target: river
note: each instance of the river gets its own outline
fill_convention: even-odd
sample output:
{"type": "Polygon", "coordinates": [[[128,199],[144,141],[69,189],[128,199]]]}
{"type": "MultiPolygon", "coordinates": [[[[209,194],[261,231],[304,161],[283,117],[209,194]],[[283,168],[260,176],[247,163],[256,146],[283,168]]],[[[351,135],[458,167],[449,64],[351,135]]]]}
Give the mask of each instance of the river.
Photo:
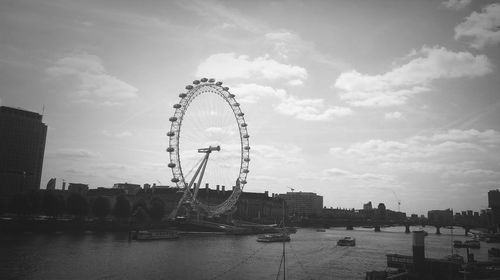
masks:
{"type": "MultiPolygon", "coordinates": [[[[203,235],[186,235],[176,240],[138,241],[129,242],[127,233],[60,233],[31,233],[0,233],[0,279],[208,279],[275,279],[282,254],[282,243],[258,243],[255,236],[203,235]]],[[[386,254],[394,253],[412,255],[412,234],[404,234],[404,227],[382,228],[382,232],[374,232],[373,229],[360,228],[350,231],[340,228],[331,228],[319,233],[314,229],[300,229],[285,246],[286,256],[287,279],[364,279],[366,271],[386,269],[386,254]],[[351,236],[356,238],[356,247],[338,247],[335,242],[343,236],[351,236]]],[[[442,235],[436,235],[433,226],[423,229],[430,233],[425,240],[426,257],[441,258],[451,253],[451,244],[452,236],[449,229],[441,229],[442,235]]],[[[477,260],[487,260],[487,250],[495,245],[481,242],[481,249],[471,249],[477,260]]],[[[455,229],[453,237],[457,240],[466,240],[463,229],[455,229]]],[[[465,248],[457,251],[465,257],[465,248]]]]}

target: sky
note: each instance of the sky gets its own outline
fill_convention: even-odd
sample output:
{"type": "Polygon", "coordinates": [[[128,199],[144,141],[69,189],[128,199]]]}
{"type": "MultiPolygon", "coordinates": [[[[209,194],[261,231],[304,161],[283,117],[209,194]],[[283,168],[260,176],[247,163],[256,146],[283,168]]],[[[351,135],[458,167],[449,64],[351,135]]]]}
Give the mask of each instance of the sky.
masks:
{"type": "MultiPolygon", "coordinates": [[[[0,105],[20,108],[41,113],[48,128],[42,179],[42,189],[52,177],[69,182],[88,183],[91,188],[110,187],[117,182],[171,184],[167,134],[178,97],[192,81],[206,77],[222,81],[236,97],[248,123],[251,151],[250,173],[244,191],[278,193],[290,191],[314,192],[323,197],[325,207],[358,208],[369,201],[376,205],[381,202],[391,209],[410,213],[425,214],[432,209],[477,210],[487,208],[487,192],[500,187],[500,2],[479,0],[417,1],[383,0],[357,1],[94,1],[50,0],[44,1],[0,0],[0,105]]],[[[196,120],[196,109],[185,113],[196,120]]]]}

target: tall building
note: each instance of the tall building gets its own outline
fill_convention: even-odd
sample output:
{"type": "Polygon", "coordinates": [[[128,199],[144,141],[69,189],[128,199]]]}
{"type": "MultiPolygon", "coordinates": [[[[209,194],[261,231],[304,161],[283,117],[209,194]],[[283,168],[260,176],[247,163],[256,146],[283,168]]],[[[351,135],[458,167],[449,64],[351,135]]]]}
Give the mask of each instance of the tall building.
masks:
{"type": "Polygon", "coordinates": [[[289,215],[305,216],[316,215],[320,215],[322,211],[323,207],[323,197],[311,192],[288,192],[285,194],[279,194],[278,197],[284,199],[287,205],[289,215]]]}
{"type": "Polygon", "coordinates": [[[18,193],[33,190],[39,190],[41,178],[46,138],[47,127],[42,121],[42,115],[37,113],[4,106],[0,106],[0,198],[18,193]]]}

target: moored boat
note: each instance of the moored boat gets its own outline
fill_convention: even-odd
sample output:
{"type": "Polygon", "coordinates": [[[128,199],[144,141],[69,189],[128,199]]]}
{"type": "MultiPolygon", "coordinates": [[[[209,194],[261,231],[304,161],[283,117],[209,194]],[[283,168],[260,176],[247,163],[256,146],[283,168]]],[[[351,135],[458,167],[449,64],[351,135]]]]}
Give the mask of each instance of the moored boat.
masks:
{"type": "Polygon", "coordinates": [[[480,241],[478,240],[466,240],[464,243],[464,247],[467,248],[474,248],[476,249],[480,248],[480,241]]]}
{"type": "Polygon", "coordinates": [[[259,235],[257,239],[257,242],[287,242],[291,240],[290,236],[286,233],[274,233],[272,234],[267,234],[259,235]]]}
{"type": "Polygon", "coordinates": [[[356,244],[356,242],[354,238],[350,237],[345,237],[339,240],[338,239],[337,245],[340,246],[355,246],[356,244]]]}
{"type": "Polygon", "coordinates": [[[136,236],[136,240],[152,240],[171,239],[175,239],[179,238],[179,236],[177,232],[173,231],[156,231],[140,230],[142,231],[138,231],[136,236]]]}

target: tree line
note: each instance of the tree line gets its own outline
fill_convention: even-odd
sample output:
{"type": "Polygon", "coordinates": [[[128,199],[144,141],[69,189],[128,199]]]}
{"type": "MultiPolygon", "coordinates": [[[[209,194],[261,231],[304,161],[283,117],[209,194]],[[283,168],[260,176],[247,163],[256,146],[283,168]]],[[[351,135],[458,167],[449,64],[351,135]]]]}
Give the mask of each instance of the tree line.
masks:
{"type": "Polygon", "coordinates": [[[100,195],[90,201],[87,197],[78,193],[71,193],[66,199],[63,195],[50,191],[38,192],[22,193],[14,195],[7,203],[7,205],[0,205],[0,214],[7,213],[13,213],[20,217],[27,217],[42,214],[55,219],[69,214],[74,219],[79,220],[83,220],[88,217],[94,217],[103,220],[109,216],[121,222],[130,221],[131,218],[139,222],[156,221],[161,221],[165,213],[165,203],[158,197],[153,197],[148,201],[141,199],[131,204],[125,195],[118,195],[113,206],[110,199],[100,195]]]}

